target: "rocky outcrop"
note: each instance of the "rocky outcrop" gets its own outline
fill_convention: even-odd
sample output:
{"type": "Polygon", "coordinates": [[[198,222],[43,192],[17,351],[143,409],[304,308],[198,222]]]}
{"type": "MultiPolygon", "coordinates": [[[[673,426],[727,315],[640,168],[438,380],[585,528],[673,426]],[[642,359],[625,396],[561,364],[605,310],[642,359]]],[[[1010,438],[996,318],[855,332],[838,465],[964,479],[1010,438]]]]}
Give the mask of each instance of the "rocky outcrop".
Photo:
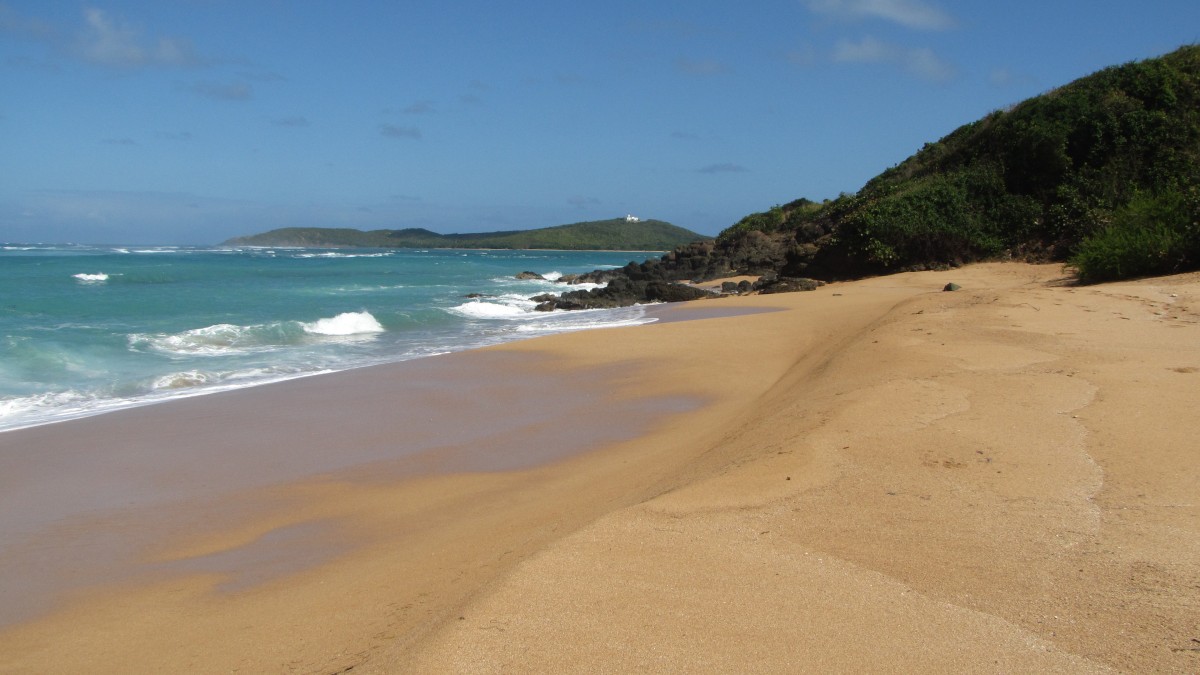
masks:
{"type": "Polygon", "coordinates": [[[611,308],[623,307],[641,303],[654,302],[676,302],[703,298],[712,295],[707,291],[675,282],[659,279],[631,279],[622,275],[613,275],[608,279],[605,287],[586,290],[570,291],[557,297],[544,295],[531,298],[539,303],[535,308],[540,311],[611,308]]]}
{"type": "Polygon", "coordinates": [[[605,288],[564,292],[560,297],[548,295],[534,297],[538,310],[611,308],[650,302],[677,302],[733,293],[776,293],[811,290],[822,286],[826,282],[795,273],[810,268],[817,246],[807,240],[829,236],[827,231],[817,225],[800,233],[791,232],[766,234],[754,230],[722,241],[697,242],[678,247],[658,258],[630,263],[620,269],[602,270],[576,275],[565,275],[558,280],[569,285],[581,283],[606,284],[605,288]],[[760,282],[723,283],[720,293],[714,293],[679,282],[700,282],[737,275],[761,276],[760,282]]]}
{"type": "Polygon", "coordinates": [[[811,291],[825,285],[825,282],[811,278],[777,277],[773,275],[768,275],[755,284],[754,288],[761,294],[768,294],[807,291],[811,291]]]}

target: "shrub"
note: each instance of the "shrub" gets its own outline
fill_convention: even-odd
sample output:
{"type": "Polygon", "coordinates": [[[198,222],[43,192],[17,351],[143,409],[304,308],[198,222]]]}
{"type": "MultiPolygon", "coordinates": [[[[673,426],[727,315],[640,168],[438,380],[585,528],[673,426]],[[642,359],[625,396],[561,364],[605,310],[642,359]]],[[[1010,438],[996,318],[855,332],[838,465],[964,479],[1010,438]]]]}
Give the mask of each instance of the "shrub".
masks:
{"type": "Polygon", "coordinates": [[[1075,267],[1082,282],[1091,283],[1134,277],[1173,273],[1196,267],[1200,262],[1200,226],[1197,222],[1194,195],[1172,192],[1160,196],[1138,197],[1114,214],[1110,224],[1082,241],[1069,264],[1075,267]]]}

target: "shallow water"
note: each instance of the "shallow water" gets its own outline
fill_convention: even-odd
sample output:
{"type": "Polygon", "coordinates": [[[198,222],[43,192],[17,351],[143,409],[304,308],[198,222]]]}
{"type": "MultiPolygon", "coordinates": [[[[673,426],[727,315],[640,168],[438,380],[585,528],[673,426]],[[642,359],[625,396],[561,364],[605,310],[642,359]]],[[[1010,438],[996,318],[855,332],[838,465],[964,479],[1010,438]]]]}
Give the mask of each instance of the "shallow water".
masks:
{"type": "Polygon", "coordinates": [[[643,308],[550,314],[534,312],[529,296],[568,289],[551,281],[520,281],[513,276],[528,269],[555,280],[559,275],[615,266],[650,257],[655,253],[603,252],[177,247],[8,245],[0,245],[0,431],[142,404],[376,364],[407,360],[556,332],[650,322],[643,308]],[[468,299],[467,293],[481,293],[485,297],[468,299]]]}

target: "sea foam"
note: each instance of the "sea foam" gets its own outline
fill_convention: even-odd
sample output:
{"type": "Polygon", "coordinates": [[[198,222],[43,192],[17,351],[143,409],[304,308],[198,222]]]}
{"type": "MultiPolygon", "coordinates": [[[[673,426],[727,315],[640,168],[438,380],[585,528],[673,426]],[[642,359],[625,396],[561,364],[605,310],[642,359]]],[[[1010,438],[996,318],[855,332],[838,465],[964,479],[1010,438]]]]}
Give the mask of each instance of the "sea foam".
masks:
{"type": "MultiPolygon", "coordinates": [[[[645,325],[657,322],[656,318],[642,316],[638,317],[610,319],[590,317],[568,321],[550,321],[532,322],[518,326],[515,330],[519,333],[531,333],[535,334],[564,332],[645,325]]],[[[577,315],[589,310],[571,312],[577,315]]],[[[603,312],[608,310],[598,310],[603,312]]]]}
{"type": "Polygon", "coordinates": [[[530,316],[533,312],[536,304],[527,297],[519,294],[504,294],[484,300],[473,300],[448,309],[449,312],[472,319],[518,319],[530,316]]]}
{"type": "Polygon", "coordinates": [[[239,388],[252,383],[264,383],[284,380],[330,371],[326,368],[315,371],[308,371],[295,367],[278,366],[269,368],[253,368],[229,371],[205,371],[196,369],[172,373],[154,379],[150,386],[152,391],[162,394],[178,394],[182,390],[202,388],[210,390],[225,390],[239,388]]]}
{"type": "Polygon", "coordinates": [[[306,332],[319,335],[338,336],[379,333],[384,332],[384,328],[373,315],[366,311],[341,313],[331,318],[323,318],[314,322],[301,324],[306,332]]]}
{"type": "Polygon", "coordinates": [[[105,282],[109,279],[109,275],[105,273],[78,273],[71,276],[81,282],[86,283],[98,283],[105,282]]]}
{"type": "Polygon", "coordinates": [[[163,390],[179,389],[204,385],[210,383],[213,378],[210,374],[197,370],[191,370],[189,371],[174,373],[156,378],[152,384],[152,390],[163,390]]]}
{"type": "Polygon", "coordinates": [[[103,398],[96,395],[70,390],[59,392],[53,392],[0,399],[0,430],[6,431],[94,414],[130,405],[131,400],[115,398],[103,398]]]}
{"type": "Polygon", "coordinates": [[[392,256],[393,252],[361,253],[356,254],[350,253],[326,252],[320,253],[303,253],[297,254],[293,257],[300,258],[342,258],[346,259],[357,258],[379,258],[392,256]]]}
{"type": "Polygon", "coordinates": [[[526,311],[519,307],[489,302],[476,301],[476,302],[463,303],[449,310],[455,313],[469,318],[492,319],[499,319],[516,318],[526,315],[526,311]]]}
{"type": "Polygon", "coordinates": [[[128,337],[129,346],[134,349],[145,347],[155,351],[176,355],[188,355],[211,356],[249,352],[280,340],[270,340],[273,325],[240,326],[232,324],[217,324],[172,334],[133,334],[128,337]]]}
{"type": "Polygon", "coordinates": [[[219,356],[269,351],[298,344],[306,341],[304,336],[337,337],[378,334],[386,330],[368,311],[344,313],[310,322],[287,321],[243,326],[223,323],[171,334],[164,333],[154,334],[137,333],[127,336],[128,344],[132,350],[148,349],[176,356],[219,356]]]}

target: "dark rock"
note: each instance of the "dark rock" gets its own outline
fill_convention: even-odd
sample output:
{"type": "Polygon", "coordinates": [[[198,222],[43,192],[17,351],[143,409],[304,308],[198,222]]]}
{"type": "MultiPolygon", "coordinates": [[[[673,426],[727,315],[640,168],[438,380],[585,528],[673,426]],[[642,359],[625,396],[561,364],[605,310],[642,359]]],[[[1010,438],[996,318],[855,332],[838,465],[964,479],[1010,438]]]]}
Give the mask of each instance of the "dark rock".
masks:
{"type": "Polygon", "coordinates": [[[722,263],[729,269],[743,271],[749,274],[756,274],[771,270],[780,269],[786,261],[794,240],[788,241],[791,237],[783,237],[756,231],[750,231],[722,252],[729,258],[722,263]]]}
{"type": "Polygon", "coordinates": [[[737,291],[743,294],[751,292],[753,289],[753,285],[749,280],[744,280],[737,283],[737,291]]]}
{"type": "Polygon", "coordinates": [[[677,302],[693,300],[707,297],[711,294],[705,290],[682,284],[658,281],[647,283],[645,290],[645,296],[647,300],[661,302],[677,302]]]}
{"type": "Polygon", "coordinates": [[[956,291],[961,289],[961,286],[955,283],[951,282],[946,284],[943,289],[944,292],[956,291]]]}
{"type": "Polygon", "coordinates": [[[738,292],[738,283],[731,281],[726,281],[722,283],[721,288],[722,293],[734,293],[738,292]]]}
{"type": "Polygon", "coordinates": [[[485,294],[475,292],[464,295],[466,296],[463,297],[471,299],[486,297],[492,297],[485,294]]]}
{"type": "Polygon", "coordinates": [[[756,286],[759,293],[766,294],[805,291],[812,291],[826,284],[825,282],[808,278],[779,277],[773,280],[764,282],[762,279],[756,286]]]}
{"type": "Polygon", "coordinates": [[[517,274],[515,278],[519,280],[546,280],[543,276],[534,272],[528,271],[524,271],[517,274]]]}
{"type": "Polygon", "coordinates": [[[558,296],[554,294],[539,294],[541,295],[534,296],[530,298],[531,301],[539,303],[552,302],[558,299],[558,296]]]}

